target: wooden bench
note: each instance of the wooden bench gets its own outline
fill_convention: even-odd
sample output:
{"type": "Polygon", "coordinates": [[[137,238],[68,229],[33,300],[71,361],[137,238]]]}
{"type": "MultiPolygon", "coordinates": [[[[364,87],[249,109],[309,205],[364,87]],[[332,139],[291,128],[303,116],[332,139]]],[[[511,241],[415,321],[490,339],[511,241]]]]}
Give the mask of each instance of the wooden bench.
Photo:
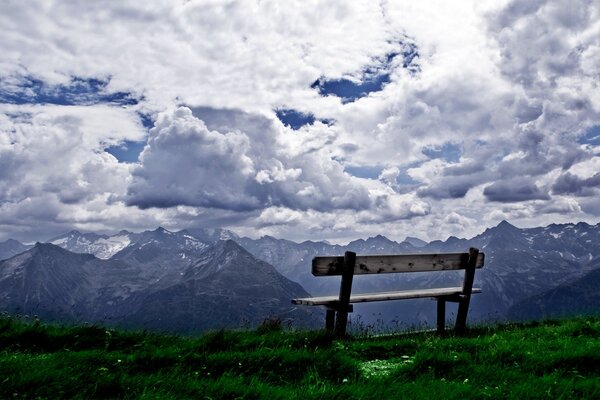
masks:
{"type": "Polygon", "coordinates": [[[346,252],[344,256],[335,256],[315,257],[312,261],[312,275],[317,276],[341,276],[341,282],[339,296],[328,296],[293,299],[291,303],[299,305],[320,306],[326,307],[326,329],[338,335],[345,335],[348,313],[353,311],[352,303],[357,303],[405,299],[432,298],[437,300],[437,330],[442,333],[445,329],[445,302],[455,302],[459,303],[455,328],[460,333],[466,329],[466,322],[468,309],[472,293],[480,293],[481,289],[473,287],[475,269],[483,267],[484,261],[484,253],[480,253],[478,249],[472,248],[466,253],[422,254],[392,255],[376,255],[358,256],[353,252],[346,252]],[[355,294],[351,294],[353,275],[392,273],[415,272],[448,271],[449,270],[465,270],[462,287],[453,287],[422,289],[387,292],[355,294]]]}

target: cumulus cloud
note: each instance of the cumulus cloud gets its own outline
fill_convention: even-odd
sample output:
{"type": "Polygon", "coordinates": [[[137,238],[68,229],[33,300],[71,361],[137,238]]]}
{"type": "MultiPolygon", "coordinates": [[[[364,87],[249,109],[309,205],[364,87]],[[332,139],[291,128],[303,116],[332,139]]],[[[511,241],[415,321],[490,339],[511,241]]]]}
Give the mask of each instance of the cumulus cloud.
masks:
{"type": "Polygon", "coordinates": [[[143,131],[127,111],[102,106],[91,109],[76,107],[46,106],[18,107],[10,106],[0,106],[0,111],[5,113],[0,125],[3,133],[0,137],[0,162],[2,178],[0,182],[0,194],[4,201],[19,202],[24,198],[55,194],[62,203],[77,203],[104,193],[114,194],[122,193],[129,175],[127,167],[118,164],[114,158],[101,150],[109,143],[114,143],[123,139],[143,137],[143,131]],[[102,121],[112,123],[109,128],[102,128],[102,121]]]}
{"type": "Polygon", "coordinates": [[[148,143],[141,156],[141,164],[133,170],[133,181],[130,187],[128,203],[143,208],[182,205],[237,210],[254,210],[273,206],[304,210],[311,209],[322,211],[333,209],[365,209],[370,207],[369,191],[358,180],[344,173],[342,165],[317,152],[301,153],[286,150],[284,143],[278,143],[278,131],[274,123],[268,119],[234,110],[212,110],[212,114],[221,114],[230,126],[220,125],[218,121],[210,121],[213,126],[226,129],[222,132],[208,129],[205,122],[195,117],[189,108],[181,107],[172,112],[162,114],[151,131],[148,143]]]}
{"type": "Polygon", "coordinates": [[[0,225],[4,227],[5,235],[44,240],[50,232],[55,233],[87,224],[104,230],[119,222],[132,223],[137,213],[129,211],[117,203],[116,198],[125,194],[130,175],[128,166],[120,163],[112,156],[102,150],[109,144],[128,139],[139,139],[145,135],[134,113],[124,109],[105,106],[81,107],[72,107],[45,105],[20,106],[0,105],[0,225]],[[123,215],[130,215],[129,221],[123,220],[123,215]]]}
{"type": "Polygon", "coordinates": [[[581,178],[569,172],[566,172],[558,178],[552,187],[553,193],[560,194],[575,194],[581,196],[591,196],[597,194],[597,189],[600,188],[600,173],[597,173],[591,177],[587,178],[581,178]]]}
{"type": "Polygon", "coordinates": [[[389,167],[382,170],[378,178],[380,180],[390,186],[393,187],[397,185],[397,179],[400,173],[400,171],[398,167],[389,167]]]}
{"type": "Polygon", "coordinates": [[[600,124],[600,7],[595,1],[524,1],[336,2],[329,1],[293,2],[154,1],[142,4],[126,1],[117,4],[80,2],[6,2],[0,5],[0,54],[0,103],[0,124],[0,235],[8,236],[18,221],[9,216],[30,214],[29,223],[51,228],[79,224],[104,228],[161,224],[175,228],[189,224],[223,225],[249,232],[302,236],[339,238],[384,232],[401,239],[408,234],[437,239],[444,234],[476,234],[480,226],[505,219],[539,225],[555,219],[596,219],[600,213],[592,200],[598,191],[598,145],[583,142],[587,131],[600,124]],[[139,100],[138,104],[110,104],[110,96],[73,96],[71,107],[34,104],[31,81],[52,89],[95,80],[105,82],[102,93],[123,93],[139,100]],[[336,96],[323,96],[311,85],[319,79],[358,81],[375,65],[387,84],[354,101],[346,103],[336,96]],[[104,151],[106,147],[149,138],[138,164],[125,166],[104,151]],[[292,131],[277,120],[275,111],[284,109],[314,116],[315,122],[292,131]],[[419,71],[406,69],[399,55],[409,42],[419,71]],[[138,113],[151,116],[155,123],[149,133],[141,126],[138,113]],[[351,175],[367,169],[375,172],[368,178],[351,175]],[[34,207],[47,202],[47,213],[35,213],[34,207]]]}
{"type": "Polygon", "coordinates": [[[444,223],[452,226],[454,230],[463,231],[473,226],[477,223],[477,220],[472,218],[467,217],[456,212],[452,212],[446,216],[443,220],[444,223]]]}
{"type": "Polygon", "coordinates": [[[486,187],[485,188],[483,193],[486,198],[491,201],[502,202],[516,202],[534,200],[548,200],[550,199],[549,195],[539,188],[536,184],[524,179],[515,178],[509,181],[498,181],[486,187]]]}

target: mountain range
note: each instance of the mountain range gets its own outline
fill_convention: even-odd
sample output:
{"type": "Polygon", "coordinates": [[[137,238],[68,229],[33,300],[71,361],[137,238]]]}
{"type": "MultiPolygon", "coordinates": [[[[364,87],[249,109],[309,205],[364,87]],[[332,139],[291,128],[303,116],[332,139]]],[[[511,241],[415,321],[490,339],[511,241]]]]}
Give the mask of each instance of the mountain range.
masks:
{"type": "MultiPolygon", "coordinates": [[[[292,297],[333,294],[339,290],[339,278],[315,278],[310,274],[312,257],[319,255],[340,255],[349,250],[361,254],[384,254],[432,252],[463,252],[474,246],[486,253],[486,265],[476,273],[475,285],[484,291],[473,298],[469,318],[474,321],[539,318],[600,311],[596,296],[600,266],[600,224],[553,224],[545,227],[520,229],[504,221],[469,240],[452,237],[427,243],[411,236],[399,244],[382,235],[353,241],[343,246],[320,241],[297,242],[266,236],[256,239],[241,237],[225,229],[193,229],[171,232],[163,228],[137,233],[122,231],[114,235],[103,235],[73,231],[32,246],[9,240],[0,245],[0,285],[0,309],[15,313],[35,314],[51,319],[98,322],[125,326],[186,332],[201,330],[256,325],[269,315],[311,326],[321,324],[321,311],[309,308],[293,308],[289,302],[292,297]],[[583,310],[576,305],[589,304],[583,310]]],[[[383,321],[412,325],[434,323],[435,305],[427,300],[358,304],[352,317],[369,325],[383,321]]],[[[353,292],[380,291],[461,284],[462,273],[445,272],[426,274],[390,274],[383,276],[361,276],[354,280],[353,292]]]]}
{"type": "MultiPolygon", "coordinates": [[[[254,257],[234,241],[215,238],[215,243],[205,243],[185,232],[176,234],[160,228],[156,230],[130,235],[131,242],[108,259],[101,259],[92,254],[74,252],[51,243],[37,243],[25,251],[0,262],[0,309],[11,314],[35,315],[46,320],[65,322],[89,322],[115,326],[157,330],[181,333],[190,333],[214,329],[256,326],[270,317],[314,327],[320,320],[319,313],[290,305],[290,296],[304,297],[309,295],[302,287],[279,274],[274,267],[254,257]]],[[[69,240],[57,240],[58,244],[78,248],[95,249],[104,256],[108,255],[105,244],[112,238],[80,234],[83,238],[76,238],[77,233],[72,232],[64,236],[69,240]],[[101,243],[94,247],[94,237],[101,243]]]]}
{"type": "MultiPolygon", "coordinates": [[[[298,282],[308,291],[315,295],[335,294],[339,287],[339,279],[315,278],[310,273],[310,260],[317,255],[339,255],[348,250],[363,254],[463,252],[474,246],[487,254],[485,266],[476,272],[475,285],[482,288],[482,293],[474,296],[469,314],[470,319],[475,321],[502,320],[509,318],[508,310],[514,305],[559,286],[576,280],[595,269],[600,268],[600,224],[590,225],[585,223],[557,225],[553,224],[546,227],[520,229],[505,221],[470,239],[451,237],[444,241],[437,240],[417,247],[407,241],[398,243],[381,236],[351,242],[346,246],[329,245],[322,242],[309,242],[297,243],[266,237],[255,240],[243,238],[239,242],[258,258],[264,259],[277,267],[287,277],[298,282]]],[[[462,273],[448,272],[425,274],[391,274],[384,277],[374,276],[360,276],[353,281],[353,292],[383,291],[413,288],[444,286],[451,284],[459,286],[462,281],[462,273]]],[[[401,320],[410,324],[433,323],[435,309],[428,300],[416,300],[362,305],[355,305],[355,315],[360,314],[364,321],[372,323],[381,320],[401,320]]]]}

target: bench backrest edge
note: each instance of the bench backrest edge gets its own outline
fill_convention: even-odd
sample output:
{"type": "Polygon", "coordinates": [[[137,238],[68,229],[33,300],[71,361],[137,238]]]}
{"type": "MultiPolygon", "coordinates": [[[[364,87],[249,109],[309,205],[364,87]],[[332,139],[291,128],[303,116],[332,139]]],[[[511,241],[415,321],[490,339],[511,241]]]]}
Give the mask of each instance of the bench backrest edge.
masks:
{"type": "MultiPolygon", "coordinates": [[[[382,255],[367,255],[361,256],[357,255],[354,273],[355,275],[368,274],[415,272],[440,271],[447,270],[460,270],[466,268],[469,252],[464,253],[444,253],[422,254],[382,255]]],[[[312,274],[315,276],[334,276],[342,274],[344,260],[344,256],[319,256],[312,259],[312,274]]],[[[482,268],[485,261],[485,257],[484,253],[479,253],[477,259],[476,268],[482,268]]]]}

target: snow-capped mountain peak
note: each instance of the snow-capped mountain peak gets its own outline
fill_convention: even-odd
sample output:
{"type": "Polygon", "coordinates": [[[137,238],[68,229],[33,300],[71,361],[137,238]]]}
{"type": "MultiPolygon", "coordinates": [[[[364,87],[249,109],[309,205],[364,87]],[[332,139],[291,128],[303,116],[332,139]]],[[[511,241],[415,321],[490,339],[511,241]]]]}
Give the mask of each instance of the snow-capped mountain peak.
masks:
{"type": "Polygon", "coordinates": [[[107,259],[127,246],[131,242],[130,235],[132,234],[126,231],[122,231],[115,235],[111,236],[105,235],[101,235],[94,233],[84,233],[74,230],[62,235],[58,236],[50,240],[49,243],[53,244],[75,253],[85,253],[92,254],[101,259],[107,259]]]}

